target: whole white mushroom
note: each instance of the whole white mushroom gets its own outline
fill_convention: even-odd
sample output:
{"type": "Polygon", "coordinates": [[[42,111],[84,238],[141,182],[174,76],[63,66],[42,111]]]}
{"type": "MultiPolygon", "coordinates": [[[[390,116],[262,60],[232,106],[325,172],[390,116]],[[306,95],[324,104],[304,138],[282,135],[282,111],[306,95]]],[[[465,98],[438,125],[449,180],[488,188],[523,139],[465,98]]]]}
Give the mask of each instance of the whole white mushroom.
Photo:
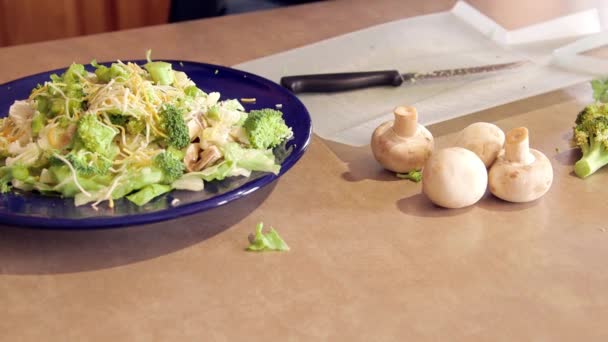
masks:
{"type": "Polygon", "coordinates": [[[512,202],[527,202],[535,200],[544,195],[549,189],[552,183],[553,177],[553,171],[552,166],[548,158],[541,152],[537,150],[529,148],[529,133],[526,127],[519,127],[508,132],[506,136],[505,148],[499,155],[496,161],[489,171],[489,183],[491,193],[504,200],[512,202]]]}
{"type": "Polygon", "coordinates": [[[373,133],[371,140],[371,149],[376,160],[385,168],[394,172],[401,173],[407,173],[414,170],[418,170],[422,168],[433,150],[434,144],[433,136],[425,127],[418,123],[418,115],[415,107],[401,106],[394,109],[394,120],[388,121],[377,127],[373,133]]]}
{"type": "Polygon", "coordinates": [[[473,204],[480,200],[485,193],[487,186],[487,171],[485,165],[476,154],[464,148],[458,147],[446,148],[434,153],[429,159],[423,169],[422,182],[422,191],[432,202],[439,206],[447,208],[462,208],[473,204]]]}
{"type": "Polygon", "coordinates": [[[485,122],[476,122],[463,129],[458,135],[456,139],[455,146],[465,148],[475,153],[483,162],[488,169],[495,160],[499,153],[503,147],[505,140],[505,134],[499,127],[493,124],[485,122]]]}

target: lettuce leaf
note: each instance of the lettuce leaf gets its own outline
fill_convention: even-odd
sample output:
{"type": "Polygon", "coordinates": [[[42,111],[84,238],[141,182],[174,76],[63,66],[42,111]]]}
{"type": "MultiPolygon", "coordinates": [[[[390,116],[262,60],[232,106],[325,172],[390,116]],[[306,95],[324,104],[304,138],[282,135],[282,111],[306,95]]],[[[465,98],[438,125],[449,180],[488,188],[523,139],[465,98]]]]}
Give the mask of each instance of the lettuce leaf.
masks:
{"type": "Polygon", "coordinates": [[[279,236],[278,232],[271,227],[269,232],[263,234],[263,223],[261,222],[256,226],[256,230],[255,234],[250,234],[249,239],[250,244],[246,250],[249,251],[253,251],[257,252],[264,251],[287,251],[290,249],[283,239],[279,236]]]}

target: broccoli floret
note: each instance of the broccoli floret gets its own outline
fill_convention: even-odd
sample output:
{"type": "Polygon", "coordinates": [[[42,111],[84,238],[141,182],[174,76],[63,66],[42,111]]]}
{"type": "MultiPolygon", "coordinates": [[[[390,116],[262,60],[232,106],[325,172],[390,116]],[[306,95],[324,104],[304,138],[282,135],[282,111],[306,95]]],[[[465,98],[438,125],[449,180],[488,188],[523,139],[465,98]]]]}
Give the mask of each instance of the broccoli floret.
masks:
{"type": "Polygon", "coordinates": [[[591,104],[585,107],[577,116],[575,123],[578,125],[591,120],[596,119],[594,118],[605,116],[608,111],[608,104],[597,103],[591,104]]]}
{"type": "Polygon", "coordinates": [[[77,151],[73,151],[66,155],[66,159],[70,162],[76,171],[82,176],[105,175],[112,165],[112,161],[108,158],[102,155],[85,150],[79,150],[77,151]]]}
{"type": "Polygon", "coordinates": [[[182,111],[173,105],[165,105],[160,109],[161,126],[167,135],[167,145],[180,149],[186,147],[190,141],[188,128],[183,117],[182,111]]]}
{"type": "Polygon", "coordinates": [[[108,116],[112,124],[124,127],[130,135],[136,135],[140,133],[144,130],[146,126],[144,121],[131,116],[124,115],[117,113],[110,113],[108,116]]]}
{"type": "Polygon", "coordinates": [[[82,64],[73,64],[60,76],[54,74],[50,75],[51,83],[47,82],[48,86],[48,93],[38,94],[35,99],[38,111],[49,117],[66,114],[66,109],[73,114],[78,112],[82,109],[86,107],[86,102],[84,98],[84,93],[82,83],[82,79],[88,75],[82,64]],[[66,96],[67,98],[67,107],[66,104],[66,96]]]}
{"type": "Polygon", "coordinates": [[[130,119],[129,116],[116,113],[110,113],[108,116],[111,123],[115,125],[124,126],[128,123],[129,119],[130,119]]]}
{"type": "Polygon", "coordinates": [[[87,76],[87,72],[84,67],[84,65],[80,64],[73,63],[64,73],[61,77],[65,83],[70,84],[76,83],[80,83],[81,78],[87,76]]]}
{"type": "MultiPolygon", "coordinates": [[[[66,87],[62,90],[69,100],[68,103],[68,110],[72,113],[76,113],[84,107],[84,96],[83,87],[81,81],[82,78],[87,76],[87,72],[82,64],[75,64],[75,63],[71,65],[61,77],[66,87]]],[[[63,101],[63,96],[61,98],[63,101]]]]}
{"type": "Polygon", "coordinates": [[[155,166],[159,168],[163,173],[163,178],[166,183],[171,183],[179,178],[183,175],[185,167],[183,161],[176,156],[172,152],[163,151],[155,156],[153,161],[155,166]]]}
{"type": "Polygon", "coordinates": [[[605,104],[593,104],[588,106],[577,116],[573,139],[575,144],[581,149],[582,153],[581,160],[577,161],[574,168],[575,174],[581,178],[587,177],[608,163],[608,106],[605,104]]]}
{"type": "Polygon", "coordinates": [[[98,153],[102,155],[107,155],[112,149],[110,148],[114,138],[118,132],[113,128],[104,124],[100,121],[99,121],[95,115],[87,114],[80,118],[77,125],[77,136],[82,142],[85,148],[90,151],[98,153]]]}
{"type": "Polygon", "coordinates": [[[252,110],[249,114],[243,125],[248,135],[249,141],[253,147],[261,149],[267,149],[279,145],[284,139],[288,138],[292,135],[292,131],[290,127],[288,127],[282,117],[282,112],[274,109],[266,108],[268,109],[252,110]]]}
{"type": "Polygon", "coordinates": [[[95,60],[90,64],[96,68],[95,73],[97,77],[99,82],[106,83],[110,82],[111,79],[116,79],[118,78],[127,79],[128,74],[124,67],[120,64],[116,63],[112,63],[110,67],[105,67],[107,66],[97,64],[95,60]]]}
{"type": "Polygon", "coordinates": [[[136,135],[144,131],[144,130],[146,126],[144,121],[142,120],[138,120],[134,118],[132,118],[127,122],[126,126],[127,132],[132,135],[136,135]]]}

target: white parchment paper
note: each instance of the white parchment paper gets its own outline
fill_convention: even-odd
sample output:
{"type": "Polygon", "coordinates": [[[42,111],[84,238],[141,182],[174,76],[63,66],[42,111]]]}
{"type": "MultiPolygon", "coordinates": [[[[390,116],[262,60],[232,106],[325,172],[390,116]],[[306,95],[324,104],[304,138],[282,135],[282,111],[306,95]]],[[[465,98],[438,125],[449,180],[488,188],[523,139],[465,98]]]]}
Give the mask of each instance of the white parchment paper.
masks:
{"type": "Polygon", "coordinates": [[[282,76],[301,74],[396,69],[402,72],[419,72],[526,60],[525,64],[517,68],[499,72],[404,84],[399,87],[383,87],[328,94],[298,94],[311,114],[315,133],[327,139],[352,145],[367,145],[372,132],[380,123],[392,119],[392,109],[399,105],[413,105],[418,109],[420,122],[427,125],[589,80],[591,75],[552,66],[552,52],[559,47],[573,42],[582,36],[600,31],[600,25],[597,13],[592,10],[514,31],[507,31],[464,2],[459,2],[451,11],[395,21],[330,39],[311,45],[237,65],[236,68],[255,73],[278,82],[282,76]]]}

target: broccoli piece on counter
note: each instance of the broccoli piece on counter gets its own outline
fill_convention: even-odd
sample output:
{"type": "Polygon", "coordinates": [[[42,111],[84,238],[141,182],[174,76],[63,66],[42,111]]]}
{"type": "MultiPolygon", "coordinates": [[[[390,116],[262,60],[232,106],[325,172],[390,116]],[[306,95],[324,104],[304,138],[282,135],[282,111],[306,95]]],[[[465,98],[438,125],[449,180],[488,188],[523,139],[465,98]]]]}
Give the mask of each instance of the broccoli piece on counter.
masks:
{"type": "Polygon", "coordinates": [[[261,221],[256,227],[255,234],[250,234],[248,239],[250,243],[246,250],[249,251],[259,252],[260,251],[286,251],[290,250],[289,246],[283,240],[275,229],[271,227],[269,232],[265,233],[263,231],[263,224],[261,221]]]}
{"type": "Polygon", "coordinates": [[[579,113],[575,122],[573,141],[581,149],[582,153],[581,159],[575,163],[574,170],[576,175],[581,178],[587,177],[608,163],[608,104],[600,103],[596,103],[587,106],[583,111],[579,113]]]}

